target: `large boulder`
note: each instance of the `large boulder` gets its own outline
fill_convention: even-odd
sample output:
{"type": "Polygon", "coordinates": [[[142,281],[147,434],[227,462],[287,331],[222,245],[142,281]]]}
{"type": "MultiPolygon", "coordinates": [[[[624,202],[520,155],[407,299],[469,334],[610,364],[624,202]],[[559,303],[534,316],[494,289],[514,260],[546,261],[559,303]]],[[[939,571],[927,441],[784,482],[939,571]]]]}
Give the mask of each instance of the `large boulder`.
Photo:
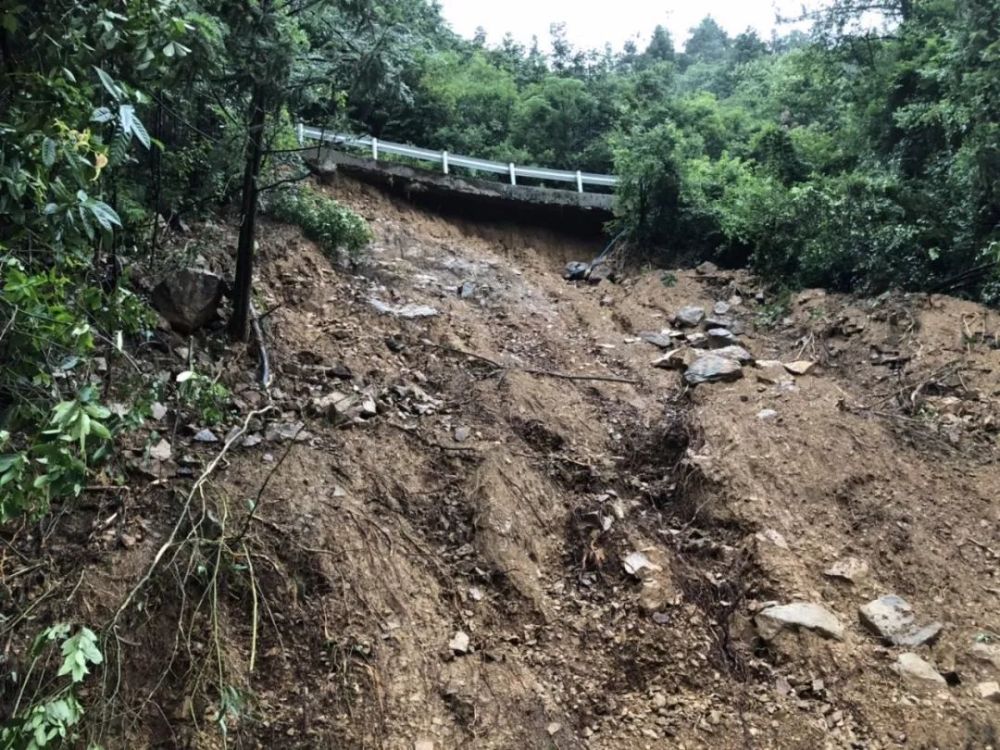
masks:
{"type": "Polygon", "coordinates": [[[764,640],[772,640],[783,630],[801,628],[817,632],[826,637],[842,641],[844,634],[844,627],[836,615],[821,604],[806,602],[794,602],[789,604],[769,606],[758,613],[754,620],[759,633],[764,640]]]}
{"type": "Polygon", "coordinates": [[[153,306],[169,323],[173,329],[183,334],[190,334],[206,325],[214,319],[223,295],[224,287],[223,280],[216,274],[203,270],[191,268],[184,268],[163,279],[154,289],[152,297],[153,306]]]}
{"type": "Polygon", "coordinates": [[[684,376],[685,381],[691,385],[711,382],[730,381],[737,380],[743,376],[742,367],[737,361],[716,355],[712,353],[704,353],[699,356],[688,368],[684,376]]]}

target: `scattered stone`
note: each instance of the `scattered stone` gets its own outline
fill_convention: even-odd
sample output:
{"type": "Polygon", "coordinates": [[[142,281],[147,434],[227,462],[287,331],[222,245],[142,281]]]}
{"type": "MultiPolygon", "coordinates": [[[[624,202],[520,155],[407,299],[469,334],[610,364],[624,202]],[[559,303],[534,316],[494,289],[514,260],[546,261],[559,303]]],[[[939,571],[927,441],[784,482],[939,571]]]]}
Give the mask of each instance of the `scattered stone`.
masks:
{"type": "Polygon", "coordinates": [[[591,285],[595,285],[599,284],[603,281],[611,279],[613,273],[611,268],[606,262],[600,262],[590,268],[586,275],[586,279],[591,285]]]}
{"type": "Polygon", "coordinates": [[[706,332],[711,346],[716,347],[733,346],[737,344],[738,340],[735,334],[727,328],[711,328],[706,332]]]}
{"type": "Polygon", "coordinates": [[[674,322],[679,325],[689,327],[697,327],[705,317],[705,312],[703,308],[698,306],[685,306],[676,313],[674,318],[674,322]]]}
{"type": "Polygon", "coordinates": [[[624,559],[623,564],[624,569],[627,574],[641,578],[644,571],[648,571],[653,572],[661,570],[660,566],[653,564],[644,553],[637,551],[630,554],[624,559]]]}
{"type": "Polygon", "coordinates": [[[721,316],[712,315],[705,318],[702,322],[702,327],[707,330],[719,328],[722,329],[731,329],[737,324],[732,318],[721,316]]]}
{"type": "Polygon", "coordinates": [[[910,652],[899,654],[895,666],[896,671],[905,678],[917,681],[945,686],[946,682],[945,678],[938,672],[936,668],[917,654],[910,652]]]}
{"type": "Polygon", "coordinates": [[[311,407],[315,414],[332,419],[347,417],[357,410],[359,403],[357,395],[352,393],[346,394],[338,391],[334,391],[326,395],[314,398],[311,403],[311,407]]]}
{"type": "Polygon", "coordinates": [[[996,669],[1000,670],[1000,644],[980,642],[975,642],[970,649],[970,655],[975,659],[981,662],[992,664],[996,669]]]}
{"type": "Polygon", "coordinates": [[[414,746],[414,750],[435,750],[435,742],[428,740],[417,740],[414,746]]]}
{"type": "Polygon", "coordinates": [[[263,436],[258,433],[254,433],[246,436],[243,440],[242,446],[246,448],[251,448],[256,446],[263,442],[263,436]]]}
{"type": "Polygon", "coordinates": [[[694,332],[685,335],[685,340],[690,347],[702,349],[707,348],[709,342],[708,337],[705,333],[699,332],[694,332]]]}
{"type": "Polygon", "coordinates": [[[844,627],[836,616],[825,607],[817,603],[797,602],[784,605],[770,606],[759,612],[754,619],[759,633],[766,640],[772,640],[782,631],[789,628],[803,628],[815,631],[826,637],[843,640],[844,627]]]}
{"type": "Polygon", "coordinates": [[[565,267],[563,273],[563,278],[568,281],[576,281],[584,279],[589,269],[589,264],[582,262],[570,262],[565,267]]]}
{"type": "Polygon", "coordinates": [[[755,535],[758,540],[767,541],[784,550],[788,550],[789,546],[785,538],[781,533],[774,529],[766,529],[765,531],[759,532],[755,535]]]}
{"type": "Polygon", "coordinates": [[[206,428],[201,430],[194,435],[193,441],[201,443],[215,443],[220,442],[218,438],[211,430],[206,428]]]}
{"type": "Polygon", "coordinates": [[[673,350],[652,362],[653,366],[658,368],[683,370],[688,368],[697,358],[700,355],[692,349],[684,347],[673,350]]]}
{"type": "Polygon", "coordinates": [[[996,703],[1000,703],[1000,684],[996,681],[980,682],[976,687],[976,694],[982,699],[996,703]]]}
{"type": "Polygon", "coordinates": [[[454,440],[458,443],[462,443],[468,440],[471,435],[471,430],[467,427],[457,427],[454,432],[454,440]]]}
{"type": "Polygon", "coordinates": [[[859,614],[862,624],[889,644],[914,648],[935,641],[944,626],[938,622],[919,628],[914,625],[914,612],[908,602],[896,595],[887,595],[859,607],[859,614]]]}
{"type": "Polygon", "coordinates": [[[471,586],[468,590],[468,594],[470,599],[477,602],[483,600],[484,596],[482,589],[476,586],[471,586]]]}
{"type": "Polygon", "coordinates": [[[475,296],[477,287],[474,283],[466,281],[461,284],[458,289],[458,296],[462,299],[469,299],[475,296]]]}
{"type": "Polygon", "coordinates": [[[294,440],[298,442],[306,439],[307,435],[304,423],[300,421],[292,423],[280,423],[269,425],[265,434],[265,439],[272,442],[294,440]]]}
{"type": "Polygon", "coordinates": [[[673,338],[669,335],[664,333],[645,331],[638,334],[639,338],[645,342],[653,345],[661,349],[670,349],[674,344],[673,338]]]}
{"type": "Polygon", "coordinates": [[[151,416],[153,420],[160,421],[166,416],[168,411],[166,406],[158,402],[154,402],[151,406],[151,416]]]}
{"type": "Polygon", "coordinates": [[[757,419],[761,421],[770,421],[774,420],[778,418],[779,414],[776,410],[772,409],[764,409],[757,413],[757,419]]]}
{"type": "Polygon", "coordinates": [[[437,316],[439,312],[436,308],[426,305],[413,304],[413,303],[402,305],[392,305],[384,302],[372,296],[368,301],[377,311],[383,314],[387,314],[406,319],[417,319],[437,316]]]}
{"type": "Polygon", "coordinates": [[[149,451],[150,458],[160,461],[166,461],[171,459],[172,455],[172,446],[167,440],[161,439],[156,445],[151,447],[149,451]]]}
{"type": "Polygon", "coordinates": [[[152,299],[153,306],[168,322],[173,329],[183,334],[190,334],[206,325],[214,319],[223,295],[223,279],[217,275],[200,269],[184,268],[162,280],[153,290],[152,299]]]}
{"type": "Polygon", "coordinates": [[[793,379],[787,371],[782,363],[768,360],[758,360],[757,363],[756,377],[759,382],[770,385],[779,385],[793,382],[793,379]]]}
{"type": "Polygon", "coordinates": [[[869,573],[869,565],[864,561],[854,557],[847,557],[837,561],[823,572],[825,576],[855,583],[867,577],[869,573]]]}
{"type": "Polygon", "coordinates": [[[737,361],[709,353],[700,355],[690,366],[685,373],[684,378],[687,383],[694,385],[704,383],[737,380],[743,376],[742,367],[737,361]]]}
{"type": "Polygon", "coordinates": [[[710,261],[705,261],[696,267],[695,270],[698,274],[705,275],[715,274],[719,271],[718,266],[710,261]]]}
{"type": "Polygon", "coordinates": [[[717,301],[713,307],[713,314],[719,316],[724,316],[728,314],[731,310],[732,306],[729,302],[721,301],[717,301]]]}
{"type": "Polygon", "coordinates": [[[547,731],[550,736],[558,733],[562,728],[561,723],[557,722],[552,722],[547,725],[547,731]]]}
{"type": "Polygon", "coordinates": [[[783,364],[786,370],[796,376],[803,376],[809,373],[815,365],[816,363],[812,361],[802,360],[783,364]]]}
{"type": "Polygon", "coordinates": [[[449,643],[449,647],[455,654],[464,654],[468,653],[470,646],[470,637],[464,631],[457,631],[449,643]]]}
{"type": "Polygon", "coordinates": [[[714,350],[714,354],[730,359],[736,360],[742,364],[751,364],[755,361],[753,355],[746,349],[741,346],[735,345],[730,345],[714,350]]]}

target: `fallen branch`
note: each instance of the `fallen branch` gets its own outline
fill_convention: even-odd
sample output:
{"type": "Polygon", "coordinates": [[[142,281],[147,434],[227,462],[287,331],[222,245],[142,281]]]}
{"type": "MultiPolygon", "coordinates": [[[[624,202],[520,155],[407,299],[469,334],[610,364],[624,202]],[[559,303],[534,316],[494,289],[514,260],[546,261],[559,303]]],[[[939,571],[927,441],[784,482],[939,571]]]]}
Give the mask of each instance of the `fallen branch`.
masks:
{"type": "Polygon", "coordinates": [[[438,344],[423,339],[421,343],[427,347],[449,352],[487,363],[499,370],[518,370],[532,375],[562,379],[573,381],[594,381],[638,385],[640,381],[630,378],[593,374],[577,374],[534,368],[527,368],[508,365],[504,365],[486,356],[454,347],[438,344]]]}
{"type": "Polygon", "coordinates": [[[269,388],[273,380],[268,352],[265,344],[263,330],[261,324],[261,317],[257,315],[255,307],[251,301],[249,307],[251,327],[257,345],[260,358],[260,378],[262,387],[266,389],[269,388]]]}

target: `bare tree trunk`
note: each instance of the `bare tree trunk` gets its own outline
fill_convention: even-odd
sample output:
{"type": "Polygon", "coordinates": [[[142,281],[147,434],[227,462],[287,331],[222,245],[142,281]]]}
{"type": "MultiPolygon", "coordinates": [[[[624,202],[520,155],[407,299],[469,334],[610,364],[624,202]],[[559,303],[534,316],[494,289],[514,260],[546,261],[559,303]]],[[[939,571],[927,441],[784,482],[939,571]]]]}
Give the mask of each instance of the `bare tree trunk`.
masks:
{"type": "Polygon", "coordinates": [[[242,195],[242,220],[237,251],[237,261],[233,301],[233,312],[229,324],[229,332],[232,339],[244,341],[248,339],[253,270],[253,264],[258,203],[258,181],[264,148],[264,135],[266,116],[263,87],[260,83],[255,83],[251,97],[250,114],[249,145],[244,173],[242,195]]]}

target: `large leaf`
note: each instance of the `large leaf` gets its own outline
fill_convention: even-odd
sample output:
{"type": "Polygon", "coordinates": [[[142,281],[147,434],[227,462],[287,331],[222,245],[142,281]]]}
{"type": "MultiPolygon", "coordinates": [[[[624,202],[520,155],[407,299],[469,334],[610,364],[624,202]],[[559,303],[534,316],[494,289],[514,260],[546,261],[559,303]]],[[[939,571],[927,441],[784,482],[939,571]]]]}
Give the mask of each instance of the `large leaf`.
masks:
{"type": "Polygon", "coordinates": [[[121,90],[111,77],[104,71],[102,69],[95,66],[94,68],[103,86],[116,101],[121,98],[121,90]]]}
{"type": "Polygon", "coordinates": [[[85,204],[103,229],[111,231],[114,226],[121,227],[121,220],[115,211],[107,204],[101,201],[91,199],[85,204]]]}
{"type": "Polygon", "coordinates": [[[112,111],[106,107],[101,107],[94,109],[91,115],[91,121],[99,123],[106,123],[112,120],[114,116],[112,111]]]}
{"type": "Polygon", "coordinates": [[[121,127],[126,133],[132,133],[135,119],[135,113],[134,106],[130,104],[122,104],[119,108],[119,116],[121,127]]]}
{"type": "Polygon", "coordinates": [[[132,124],[132,131],[145,148],[148,150],[151,145],[151,139],[144,125],[138,117],[134,117],[132,124]]]}
{"type": "Polygon", "coordinates": [[[43,164],[47,167],[51,167],[54,165],[56,158],[56,142],[52,139],[47,137],[43,140],[42,147],[42,158],[43,164]]]}

